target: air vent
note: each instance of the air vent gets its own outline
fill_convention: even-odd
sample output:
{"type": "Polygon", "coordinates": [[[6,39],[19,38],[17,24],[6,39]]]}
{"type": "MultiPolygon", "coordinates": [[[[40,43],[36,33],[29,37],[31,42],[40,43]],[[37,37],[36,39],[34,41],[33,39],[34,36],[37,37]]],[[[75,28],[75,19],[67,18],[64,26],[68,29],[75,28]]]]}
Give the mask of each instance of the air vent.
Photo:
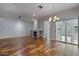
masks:
{"type": "Polygon", "coordinates": [[[44,7],[41,5],[39,5],[38,8],[42,9],[44,7]]]}

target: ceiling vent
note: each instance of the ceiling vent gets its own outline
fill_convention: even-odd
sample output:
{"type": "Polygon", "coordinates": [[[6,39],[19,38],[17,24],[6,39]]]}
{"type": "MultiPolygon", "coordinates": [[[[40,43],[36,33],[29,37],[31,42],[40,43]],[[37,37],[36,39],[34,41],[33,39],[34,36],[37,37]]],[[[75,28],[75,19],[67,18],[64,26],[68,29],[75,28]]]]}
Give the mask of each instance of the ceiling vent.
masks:
{"type": "Polygon", "coordinates": [[[41,5],[39,5],[38,8],[42,9],[44,7],[41,5]]]}

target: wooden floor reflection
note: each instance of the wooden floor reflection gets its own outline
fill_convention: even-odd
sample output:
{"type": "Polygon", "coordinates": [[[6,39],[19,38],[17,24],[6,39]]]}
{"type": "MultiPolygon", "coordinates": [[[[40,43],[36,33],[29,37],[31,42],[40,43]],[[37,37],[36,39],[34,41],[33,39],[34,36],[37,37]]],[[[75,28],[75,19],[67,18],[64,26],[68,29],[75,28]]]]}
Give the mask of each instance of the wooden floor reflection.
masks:
{"type": "Polygon", "coordinates": [[[57,55],[60,56],[78,56],[79,54],[79,49],[77,45],[68,44],[66,43],[56,42],[56,48],[58,52],[57,55]]]}
{"type": "Polygon", "coordinates": [[[0,42],[0,56],[57,56],[55,55],[60,56],[60,55],[63,56],[64,55],[65,56],[69,55],[70,56],[76,55],[77,57],[78,53],[78,46],[67,44],[53,41],[51,41],[50,46],[50,47],[45,46],[47,45],[45,40],[42,38],[33,39],[31,36],[26,36],[28,37],[13,38],[7,39],[1,39],[0,42]]]}

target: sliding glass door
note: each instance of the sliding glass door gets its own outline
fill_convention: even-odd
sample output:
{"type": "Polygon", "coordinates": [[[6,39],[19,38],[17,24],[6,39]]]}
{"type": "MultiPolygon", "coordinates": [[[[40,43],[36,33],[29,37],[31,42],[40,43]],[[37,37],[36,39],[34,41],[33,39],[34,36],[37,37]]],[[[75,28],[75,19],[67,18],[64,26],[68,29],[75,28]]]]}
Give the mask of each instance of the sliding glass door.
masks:
{"type": "Polygon", "coordinates": [[[73,20],[69,20],[56,22],[56,40],[68,43],[77,44],[78,44],[78,19],[71,19],[73,20]]]}
{"type": "Polygon", "coordinates": [[[63,21],[58,21],[60,22],[56,22],[56,39],[59,41],[65,42],[65,22],[63,21]]]}
{"type": "Polygon", "coordinates": [[[76,19],[72,20],[70,20],[66,21],[66,30],[67,42],[70,43],[74,44],[78,44],[78,20],[76,19]]]}
{"type": "Polygon", "coordinates": [[[74,20],[69,20],[65,21],[66,23],[65,22],[66,28],[65,26],[66,30],[65,29],[66,33],[65,31],[66,36],[66,42],[68,43],[72,43],[72,36],[73,30],[73,26],[72,21],[74,20]]]}

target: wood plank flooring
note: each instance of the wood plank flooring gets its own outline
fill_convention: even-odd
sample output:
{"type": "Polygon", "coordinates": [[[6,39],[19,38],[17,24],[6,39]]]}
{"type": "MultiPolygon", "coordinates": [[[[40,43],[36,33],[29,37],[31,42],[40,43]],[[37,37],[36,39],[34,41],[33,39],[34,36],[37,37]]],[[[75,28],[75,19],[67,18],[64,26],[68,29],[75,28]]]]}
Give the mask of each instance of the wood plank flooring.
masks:
{"type": "Polygon", "coordinates": [[[26,37],[12,38],[4,39],[0,39],[0,56],[57,56],[55,55],[60,56],[61,54],[61,56],[65,55],[63,56],[71,55],[69,56],[73,55],[71,56],[76,55],[77,57],[78,53],[78,46],[67,44],[53,41],[51,41],[50,46],[51,47],[47,47],[46,44],[46,40],[42,38],[33,39],[31,36],[24,36],[26,37]]]}

